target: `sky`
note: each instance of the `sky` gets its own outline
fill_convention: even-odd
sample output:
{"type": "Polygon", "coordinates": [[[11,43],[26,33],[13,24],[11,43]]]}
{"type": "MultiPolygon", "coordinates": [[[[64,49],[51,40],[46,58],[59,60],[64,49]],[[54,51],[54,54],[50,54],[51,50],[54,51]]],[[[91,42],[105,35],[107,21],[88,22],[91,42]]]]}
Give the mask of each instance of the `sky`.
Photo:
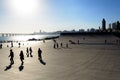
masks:
{"type": "Polygon", "coordinates": [[[75,29],[75,30],[93,28],[98,29],[100,25],[101,28],[101,22],[103,18],[105,18],[108,26],[109,23],[112,23],[118,21],[116,20],[120,21],[120,0],[0,0],[0,33],[22,33],[26,33],[39,32],[40,30],[48,32],[57,31],[62,30],[60,31],[67,30],[71,30],[75,29]]]}

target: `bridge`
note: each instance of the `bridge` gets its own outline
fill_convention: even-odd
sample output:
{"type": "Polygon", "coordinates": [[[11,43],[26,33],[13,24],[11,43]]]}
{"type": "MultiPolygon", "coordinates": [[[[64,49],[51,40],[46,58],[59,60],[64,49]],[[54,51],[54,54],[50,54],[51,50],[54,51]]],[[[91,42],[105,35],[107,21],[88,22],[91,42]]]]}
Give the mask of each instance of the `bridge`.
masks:
{"type": "Polygon", "coordinates": [[[29,33],[30,34],[26,33],[0,33],[0,36],[3,37],[8,37],[12,36],[25,35],[33,35],[29,33]]]}

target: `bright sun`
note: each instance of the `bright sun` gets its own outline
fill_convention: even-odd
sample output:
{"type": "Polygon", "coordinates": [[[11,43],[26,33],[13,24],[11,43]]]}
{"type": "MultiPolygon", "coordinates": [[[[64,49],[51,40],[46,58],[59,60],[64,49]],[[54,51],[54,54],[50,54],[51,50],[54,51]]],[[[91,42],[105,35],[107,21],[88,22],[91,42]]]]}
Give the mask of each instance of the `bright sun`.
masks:
{"type": "Polygon", "coordinates": [[[20,16],[27,16],[36,14],[39,9],[40,11],[40,6],[41,8],[40,4],[41,5],[39,1],[42,1],[40,0],[11,0],[7,3],[9,3],[9,6],[12,12],[13,13],[20,16]]]}

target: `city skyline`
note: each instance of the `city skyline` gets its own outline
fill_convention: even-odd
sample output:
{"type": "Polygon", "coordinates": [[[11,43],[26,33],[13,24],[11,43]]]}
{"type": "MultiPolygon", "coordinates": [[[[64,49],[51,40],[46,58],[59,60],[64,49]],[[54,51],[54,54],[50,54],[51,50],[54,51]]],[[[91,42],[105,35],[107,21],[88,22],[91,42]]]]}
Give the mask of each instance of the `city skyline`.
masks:
{"type": "Polygon", "coordinates": [[[120,1],[118,0],[111,1],[107,0],[99,0],[101,1],[95,0],[54,0],[8,0],[0,0],[0,32],[13,32],[22,33],[20,32],[26,33],[37,32],[40,30],[49,32],[54,31],[72,30],[73,29],[77,30],[82,29],[94,28],[99,29],[99,26],[102,27],[101,22],[101,21],[104,17],[106,21],[107,21],[106,26],[108,28],[109,23],[114,23],[112,22],[120,21],[119,14],[120,14],[119,5],[120,1]]]}

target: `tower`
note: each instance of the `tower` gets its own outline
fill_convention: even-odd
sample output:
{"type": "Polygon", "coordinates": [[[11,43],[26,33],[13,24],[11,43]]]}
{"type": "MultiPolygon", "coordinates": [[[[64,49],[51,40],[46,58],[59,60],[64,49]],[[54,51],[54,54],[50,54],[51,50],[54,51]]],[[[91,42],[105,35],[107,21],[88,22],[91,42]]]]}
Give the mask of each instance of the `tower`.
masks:
{"type": "Polygon", "coordinates": [[[106,31],[106,21],[103,17],[102,24],[102,31],[106,31]]]}

